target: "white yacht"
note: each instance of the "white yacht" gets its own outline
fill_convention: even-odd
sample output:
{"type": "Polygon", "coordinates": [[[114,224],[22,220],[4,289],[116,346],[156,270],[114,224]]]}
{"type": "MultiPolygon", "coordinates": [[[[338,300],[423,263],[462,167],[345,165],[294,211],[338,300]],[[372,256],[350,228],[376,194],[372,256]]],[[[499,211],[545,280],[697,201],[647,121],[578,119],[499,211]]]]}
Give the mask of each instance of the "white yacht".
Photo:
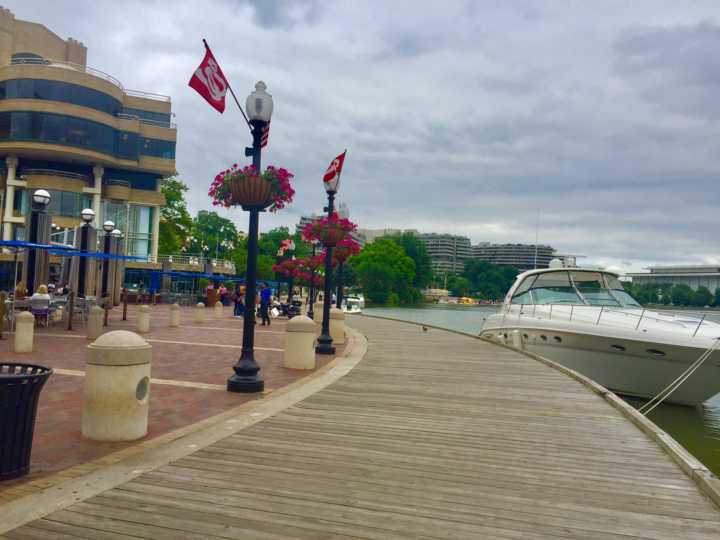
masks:
{"type": "Polygon", "coordinates": [[[551,268],[524,272],[517,279],[509,291],[500,312],[486,319],[481,335],[540,355],[577,371],[619,394],[650,399],[663,390],[707,351],[712,351],[707,360],[667,398],[666,402],[687,405],[697,405],[720,392],[720,349],[714,350],[720,335],[720,325],[698,317],[645,309],[624,290],[617,274],[598,269],[562,268],[554,260],[551,268]]]}
{"type": "Polygon", "coordinates": [[[344,298],[342,309],[348,313],[361,313],[364,308],[364,296],[361,294],[357,295],[350,295],[344,298]]]}

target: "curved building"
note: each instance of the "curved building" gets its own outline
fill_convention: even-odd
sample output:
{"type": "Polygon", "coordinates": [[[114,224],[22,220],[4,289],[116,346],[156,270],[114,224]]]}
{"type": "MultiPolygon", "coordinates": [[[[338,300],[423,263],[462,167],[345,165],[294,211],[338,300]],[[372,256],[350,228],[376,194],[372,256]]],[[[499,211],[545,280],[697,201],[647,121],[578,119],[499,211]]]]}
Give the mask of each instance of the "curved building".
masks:
{"type": "Polygon", "coordinates": [[[71,242],[73,228],[80,223],[80,211],[86,207],[94,208],[98,223],[111,219],[124,234],[125,250],[129,255],[157,257],[160,210],[165,202],[159,187],[162,179],[175,174],[176,128],[171,122],[171,102],[169,97],[126,89],[116,78],[86,65],[87,48],[75,39],[64,40],[40,24],[15,19],[11,11],[0,9],[0,153],[2,169],[2,239],[24,239],[24,224],[32,190],[46,188],[52,196],[49,210],[53,217],[55,239],[71,242]]]}

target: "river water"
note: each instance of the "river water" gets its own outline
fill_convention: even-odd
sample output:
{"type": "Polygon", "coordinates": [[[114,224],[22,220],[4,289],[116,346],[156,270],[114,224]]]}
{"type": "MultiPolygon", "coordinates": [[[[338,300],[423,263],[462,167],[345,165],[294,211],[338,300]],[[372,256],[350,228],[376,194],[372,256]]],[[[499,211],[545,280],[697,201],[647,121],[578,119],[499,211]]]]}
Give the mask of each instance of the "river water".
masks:
{"type": "MultiPolygon", "coordinates": [[[[690,452],[716,474],[720,476],[720,393],[699,407],[695,408],[670,405],[660,405],[649,414],[649,418],[671,435],[690,452]]],[[[383,316],[401,320],[421,323],[465,332],[475,335],[479,334],[486,316],[497,312],[498,306],[449,306],[425,305],[425,306],[402,308],[366,308],[363,312],[367,315],[383,316]]],[[[720,313],[710,311],[706,318],[720,322],[720,313]]],[[[642,405],[642,401],[627,398],[627,401],[636,407],[642,405]]]]}

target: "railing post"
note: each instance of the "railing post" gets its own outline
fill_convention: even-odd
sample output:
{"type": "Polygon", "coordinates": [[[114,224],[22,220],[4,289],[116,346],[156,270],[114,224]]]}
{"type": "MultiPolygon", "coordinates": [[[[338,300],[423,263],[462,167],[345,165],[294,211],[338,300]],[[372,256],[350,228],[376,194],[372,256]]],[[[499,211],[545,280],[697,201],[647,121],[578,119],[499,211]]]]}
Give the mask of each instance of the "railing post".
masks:
{"type": "Polygon", "coordinates": [[[692,336],[695,337],[701,326],[703,322],[706,317],[706,314],[704,314],[701,319],[696,328],[692,336]]]}
{"type": "Polygon", "coordinates": [[[596,322],[596,326],[599,325],[600,320],[604,310],[604,306],[601,306],[601,310],[599,314],[596,322]]]}
{"type": "Polygon", "coordinates": [[[553,308],[553,304],[550,304],[549,316],[549,320],[552,320],[552,314],[553,308]]]}
{"type": "Polygon", "coordinates": [[[569,321],[573,321],[572,320],[574,309],[574,305],[571,305],[571,309],[570,314],[569,321]]]}
{"type": "Polygon", "coordinates": [[[643,309],[640,316],[637,324],[635,328],[635,331],[637,331],[639,327],[645,313],[645,309],[643,309]]]}

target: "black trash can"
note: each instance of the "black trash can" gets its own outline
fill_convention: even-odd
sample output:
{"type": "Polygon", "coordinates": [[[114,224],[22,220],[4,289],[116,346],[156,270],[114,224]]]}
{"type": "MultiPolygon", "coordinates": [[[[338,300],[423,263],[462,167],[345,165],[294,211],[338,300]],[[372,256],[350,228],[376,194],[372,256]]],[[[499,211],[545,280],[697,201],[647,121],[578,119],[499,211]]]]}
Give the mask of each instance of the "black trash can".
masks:
{"type": "Polygon", "coordinates": [[[0,481],[21,477],[28,473],[32,446],[38,400],[43,387],[53,370],[41,365],[7,362],[0,362],[0,481]]]}

